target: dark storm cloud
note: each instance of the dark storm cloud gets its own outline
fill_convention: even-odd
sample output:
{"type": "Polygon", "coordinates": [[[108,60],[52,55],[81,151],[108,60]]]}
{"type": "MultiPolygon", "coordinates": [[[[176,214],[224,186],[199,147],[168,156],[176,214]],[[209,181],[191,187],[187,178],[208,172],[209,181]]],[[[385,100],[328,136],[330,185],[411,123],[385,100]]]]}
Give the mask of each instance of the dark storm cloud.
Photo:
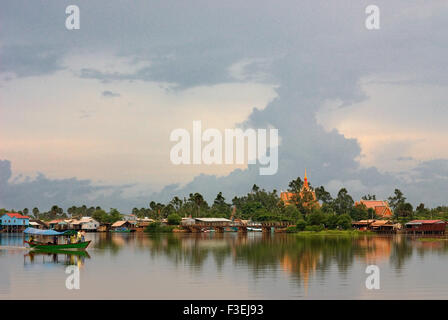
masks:
{"type": "Polygon", "coordinates": [[[29,178],[21,179],[23,181],[10,181],[12,174],[10,161],[6,160],[0,160],[0,208],[13,209],[20,210],[26,207],[30,209],[34,207],[38,207],[42,211],[50,209],[52,205],[57,205],[66,209],[67,208],[74,205],[80,206],[84,204],[88,206],[101,206],[106,209],[113,207],[125,210],[129,207],[139,205],[143,206],[147,201],[143,198],[126,198],[122,196],[124,192],[131,185],[115,186],[94,186],[90,180],[80,180],[75,178],[61,179],[50,179],[40,173],[33,179],[29,178]]]}

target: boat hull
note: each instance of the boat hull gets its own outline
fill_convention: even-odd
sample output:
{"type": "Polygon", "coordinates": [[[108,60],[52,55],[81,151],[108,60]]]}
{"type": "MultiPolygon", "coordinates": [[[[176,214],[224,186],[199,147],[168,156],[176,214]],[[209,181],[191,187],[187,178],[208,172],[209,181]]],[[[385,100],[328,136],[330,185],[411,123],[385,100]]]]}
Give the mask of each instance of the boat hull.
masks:
{"type": "Polygon", "coordinates": [[[61,250],[70,249],[83,250],[87,248],[91,241],[87,241],[78,243],[62,244],[47,244],[25,241],[25,243],[28,243],[30,247],[34,249],[49,250],[61,250]]]}

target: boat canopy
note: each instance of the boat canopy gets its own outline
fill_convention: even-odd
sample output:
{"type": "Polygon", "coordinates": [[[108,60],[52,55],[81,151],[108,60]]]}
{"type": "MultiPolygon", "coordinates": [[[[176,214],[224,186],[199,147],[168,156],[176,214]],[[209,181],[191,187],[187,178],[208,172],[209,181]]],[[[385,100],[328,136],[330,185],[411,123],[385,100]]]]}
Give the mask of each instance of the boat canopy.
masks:
{"type": "Polygon", "coordinates": [[[29,227],[24,230],[25,235],[26,234],[41,235],[51,236],[60,235],[65,235],[65,232],[60,232],[53,230],[42,230],[30,227],[29,227]]]}

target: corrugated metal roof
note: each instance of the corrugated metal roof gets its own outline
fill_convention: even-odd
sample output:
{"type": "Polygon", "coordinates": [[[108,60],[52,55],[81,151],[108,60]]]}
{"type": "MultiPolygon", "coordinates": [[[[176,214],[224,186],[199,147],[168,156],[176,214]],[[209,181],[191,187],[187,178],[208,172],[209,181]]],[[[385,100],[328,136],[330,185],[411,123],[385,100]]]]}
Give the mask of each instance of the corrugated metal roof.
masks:
{"type": "Polygon", "coordinates": [[[413,220],[407,223],[408,224],[430,224],[441,223],[445,223],[444,221],[440,220],[413,220]]]}
{"type": "Polygon", "coordinates": [[[203,222],[231,222],[231,220],[224,218],[195,218],[195,220],[203,222]]]}
{"type": "Polygon", "coordinates": [[[120,227],[128,221],[118,221],[114,223],[113,222],[112,227],[120,227]]]}

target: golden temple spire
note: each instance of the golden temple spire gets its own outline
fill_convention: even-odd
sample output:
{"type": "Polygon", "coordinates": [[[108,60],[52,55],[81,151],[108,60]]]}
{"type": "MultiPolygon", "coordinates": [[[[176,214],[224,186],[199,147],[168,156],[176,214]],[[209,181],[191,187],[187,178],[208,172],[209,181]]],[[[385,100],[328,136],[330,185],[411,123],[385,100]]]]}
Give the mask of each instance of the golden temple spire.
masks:
{"type": "Polygon", "coordinates": [[[305,168],[304,183],[304,188],[309,188],[307,176],[306,172],[306,168],[305,168]]]}

